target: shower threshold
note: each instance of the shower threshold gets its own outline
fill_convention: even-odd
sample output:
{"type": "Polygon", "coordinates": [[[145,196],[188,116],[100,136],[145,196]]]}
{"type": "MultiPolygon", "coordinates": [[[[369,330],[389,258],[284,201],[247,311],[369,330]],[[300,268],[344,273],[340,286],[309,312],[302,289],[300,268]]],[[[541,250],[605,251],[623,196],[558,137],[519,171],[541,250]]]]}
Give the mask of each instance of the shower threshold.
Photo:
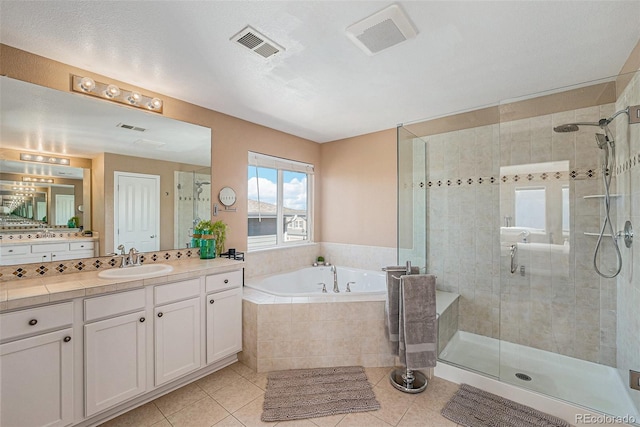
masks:
{"type": "Polygon", "coordinates": [[[503,382],[511,384],[600,412],[616,416],[634,417],[636,423],[640,421],[640,414],[627,392],[626,385],[615,368],[513,343],[458,330],[439,356],[442,361],[498,379],[503,382]]]}

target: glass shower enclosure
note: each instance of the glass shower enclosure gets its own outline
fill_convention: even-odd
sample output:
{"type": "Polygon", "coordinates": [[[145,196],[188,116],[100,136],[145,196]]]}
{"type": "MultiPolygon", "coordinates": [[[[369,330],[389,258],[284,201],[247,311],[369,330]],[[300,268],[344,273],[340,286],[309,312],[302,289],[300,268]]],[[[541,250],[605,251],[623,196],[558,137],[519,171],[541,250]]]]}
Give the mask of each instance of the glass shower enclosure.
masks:
{"type": "Polygon", "coordinates": [[[439,344],[439,362],[453,365],[604,414],[613,415],[631,424],[640,423],[640,391],[629,388],[631,371],[640,371],[640,279],[640,250],[625,246],[625,223],[640,225],[640,124],[631,124],[625,108],[640,104],[640,72],[521,98],[511,99],[478,110],[405,125],[398,128],[398,262],[409,260],[437,276],[437,289],[458,296],[453,317],[439,326],[451,329],[446,341],[439,344]]]}

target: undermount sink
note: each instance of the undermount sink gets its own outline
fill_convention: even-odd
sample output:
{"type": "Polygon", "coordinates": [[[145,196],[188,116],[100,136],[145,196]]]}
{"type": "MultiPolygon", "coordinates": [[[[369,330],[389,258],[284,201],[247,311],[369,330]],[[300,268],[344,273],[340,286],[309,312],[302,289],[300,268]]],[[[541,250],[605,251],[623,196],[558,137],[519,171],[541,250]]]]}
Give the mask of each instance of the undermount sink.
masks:
{"type": "Polygon", "coordinates": [[[102,271],[98,273],[99,278],[112,279],[141,279],[161,275],[169,272],[173,270],[172,266],[165,264],[146,264],[139,266],[134,266],[122,268],[114,268],[102,271]]]}

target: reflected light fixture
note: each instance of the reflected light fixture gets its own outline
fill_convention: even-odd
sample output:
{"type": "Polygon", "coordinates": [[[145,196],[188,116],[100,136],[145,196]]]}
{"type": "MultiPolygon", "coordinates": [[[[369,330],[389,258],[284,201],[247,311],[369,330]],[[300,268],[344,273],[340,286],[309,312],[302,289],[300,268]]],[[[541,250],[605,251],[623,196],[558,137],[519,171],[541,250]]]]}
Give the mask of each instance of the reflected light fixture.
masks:
{"type": "Polygon", "coordinates": [[[84,77],[72,75],[72,91],[123,104],[163,114],[163,101],[158,98],[141,94],[140,92],[122,89],[114,84],[98,82],[89,77],[84,77]]]}
{"type": "Polygon", "coordinates": [[[24,182],[28,182],[47,183],[54,183],[54,179],[49,178],[33,177],[25,176],[27,177],[22,177],[22,181],[24,182]]]}
{"type": "Polygon", "coordinates": [[[20,153],[20,160],[25,161],[44,163],[53,164],[66,165],[70,165],[70,159],[68,158],[55,157],[46,155],[42,155],[26,153],[20,153]]]}

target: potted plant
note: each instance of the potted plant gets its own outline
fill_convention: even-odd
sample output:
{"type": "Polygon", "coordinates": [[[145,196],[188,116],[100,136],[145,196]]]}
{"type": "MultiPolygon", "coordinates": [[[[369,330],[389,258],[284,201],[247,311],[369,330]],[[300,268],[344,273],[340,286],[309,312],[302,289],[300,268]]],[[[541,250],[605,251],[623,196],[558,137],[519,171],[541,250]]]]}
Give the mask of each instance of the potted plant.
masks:
{"type": "Polygon", "coordinates": [[[229,227],[221,220],[212,223],[210,220],[202,220],[196,225],[196,229],[201,230],[203,234],[209,234],[214,236],[215,241],[216,255],[219,256],[223,252],[225,247],[226,233],[229,227]]]}
{"type": "Polygon", "coordinates": [[[78,227],[79,223],[79,217],[77,216],[73,216],[68,220],[67,225],[70,228],[74,228],[78,227]]]}

